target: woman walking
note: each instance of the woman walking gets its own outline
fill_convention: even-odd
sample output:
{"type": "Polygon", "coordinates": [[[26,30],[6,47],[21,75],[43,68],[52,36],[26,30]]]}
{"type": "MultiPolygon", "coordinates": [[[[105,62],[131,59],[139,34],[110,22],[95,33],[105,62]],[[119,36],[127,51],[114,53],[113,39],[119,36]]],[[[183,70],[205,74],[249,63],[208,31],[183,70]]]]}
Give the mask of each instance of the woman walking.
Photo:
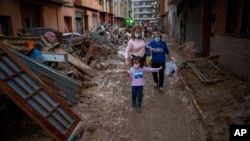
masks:
{"type": "Polygon", "coordinates": [[[163,66],[163,69],[160,70],[159,73],[155,72],[152,73],[156,88],[159,88],[160,92],[164,92],[163,88],[164,78],[164,72],[166,60],[166,55],[167,55],[169,60],[171,60],[171,58],[169,54],[169,49],[168,51],[167,45],[165,41],[162,41],[162,36],[160,32],[156,32],[154,36],[154,40],[149,43],[148,45],[150,49],[152,52],[152,68],[160,68],[158,67],[163,66]]]}
{"type": "Polygon", "coordinates": [[[134,59],[132,58],[137,57],[141,57],[144,61],[145,59],[145,43],[142,36],[142,30],[141,26],[137,26],[133,27],[132,31],[132,35],[131,39],[128,42],[125,52],[125,62],[127,66],[129,64],[129,60],[131,60],[128,58],[134,59]],[[130,55],[131,52],[131,57],[130,55]]]}

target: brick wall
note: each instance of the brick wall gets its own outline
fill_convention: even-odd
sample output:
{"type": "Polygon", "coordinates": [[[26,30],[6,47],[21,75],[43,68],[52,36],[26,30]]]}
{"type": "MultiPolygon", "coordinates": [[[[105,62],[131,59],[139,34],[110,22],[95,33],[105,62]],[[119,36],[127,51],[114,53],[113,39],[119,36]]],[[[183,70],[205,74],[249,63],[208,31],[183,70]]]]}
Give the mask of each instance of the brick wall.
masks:
{"type": "Polygon", "coordinates": [[[222,36],[216,35],[214,38],[213,45],[213,49],[211,53],[220,55],[219,61],[219,65],[226,69],[228,69],[237,75],[249,81],[250,81],[250,41],[249,39],[237,38],[226,36],[222,36]]]}

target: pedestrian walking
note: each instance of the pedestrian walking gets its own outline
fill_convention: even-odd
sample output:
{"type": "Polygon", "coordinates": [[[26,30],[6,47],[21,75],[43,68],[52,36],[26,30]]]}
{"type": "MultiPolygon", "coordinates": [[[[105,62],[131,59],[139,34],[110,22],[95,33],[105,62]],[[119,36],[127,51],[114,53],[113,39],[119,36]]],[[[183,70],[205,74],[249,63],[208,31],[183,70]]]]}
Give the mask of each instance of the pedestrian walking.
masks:
{"type": "Polygon", "coordinates": [[[166,54],[169,60],[171,60],[171,59],[167,45],[165,41],[162,41],[162,36],[161,32],[157,31],[154,36],[154,41],[153,39],[150,43],[149,41],[148,47],[150,48],[152,55],[152,62],[151,67],[153,68],[157,68],[161,66],[163,66],[163,70],[162,68],[158,73],[156,72],[154,72],[152,73],[155,85],[155,88],[159,88],[160,92],[164,92],[163,88],[164,78],[164,72],[166,60],[166,54]]]}
{"type": "Polygon", "coordinates": [[[128,42],[125,52],[125,62],[127,66],[129,63],[130,58],[131,60],[135,57],[140,57],[144,59],[145,61],[145,43],[142,36],[142,30],[141,26],[134,26],[132,30],[132,34],[131,38],[128,42]],[[130,55],[131,52],[131,57],[130,55]]]}
{"type": "Polygon", "coordinates": [[[145,84],[144,76],[144,72],[158,72],[164,67],[160,66],[158,68],[154,68],[146,67],[144,65],[144,60],[140,57],[135,57],[133,58],[132,67],[130,69],[129,73],[129,77],[130,77],[132,81],[131,82],[132,101],[132,106],[135,107],[137,106],[137,110],[140,114],[141,110],[142,101],[143,93],[143,88],[145,84]]]}

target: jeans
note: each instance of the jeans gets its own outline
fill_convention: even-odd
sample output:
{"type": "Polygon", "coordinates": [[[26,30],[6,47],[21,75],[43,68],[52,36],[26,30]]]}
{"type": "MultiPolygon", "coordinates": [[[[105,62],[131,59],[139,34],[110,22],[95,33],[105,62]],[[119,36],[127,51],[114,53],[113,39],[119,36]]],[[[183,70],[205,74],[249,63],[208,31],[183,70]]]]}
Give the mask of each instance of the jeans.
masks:
{"type": "Polygon", "coordinates": [[[153,77],[155,83],[159,85],[159,87],[163,87],[164,79],[164,75],[165,63],[156,63],[152,62],[152,68],[159,68],[161,66],[164,68],[162,69],[158,72],[154,72],[152,73],[153,77]],[[158,76],[159,73],[159,78],[158,76]]]}
{"type": "Polygon", "coordinates": [[[143,86],[132,86],[132,105],[135,105],[136,103],[136,97],[137,99],[137,107],[140,108],[142,103],[143,91],[143,86]]]}

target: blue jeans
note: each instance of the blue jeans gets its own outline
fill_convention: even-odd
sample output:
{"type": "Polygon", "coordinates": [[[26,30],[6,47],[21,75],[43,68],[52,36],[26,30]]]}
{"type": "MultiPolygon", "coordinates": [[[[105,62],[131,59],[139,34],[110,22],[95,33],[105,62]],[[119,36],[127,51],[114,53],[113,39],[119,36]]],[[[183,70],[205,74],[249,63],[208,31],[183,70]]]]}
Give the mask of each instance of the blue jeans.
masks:
{"type": "Polygon", "coordinates": [[[143,86],[132,86],[132,105],[135,105],[136,103],[136,97],[137,99],[137,107],[140,108],[141,106],[143,94],[143,86]]]}

